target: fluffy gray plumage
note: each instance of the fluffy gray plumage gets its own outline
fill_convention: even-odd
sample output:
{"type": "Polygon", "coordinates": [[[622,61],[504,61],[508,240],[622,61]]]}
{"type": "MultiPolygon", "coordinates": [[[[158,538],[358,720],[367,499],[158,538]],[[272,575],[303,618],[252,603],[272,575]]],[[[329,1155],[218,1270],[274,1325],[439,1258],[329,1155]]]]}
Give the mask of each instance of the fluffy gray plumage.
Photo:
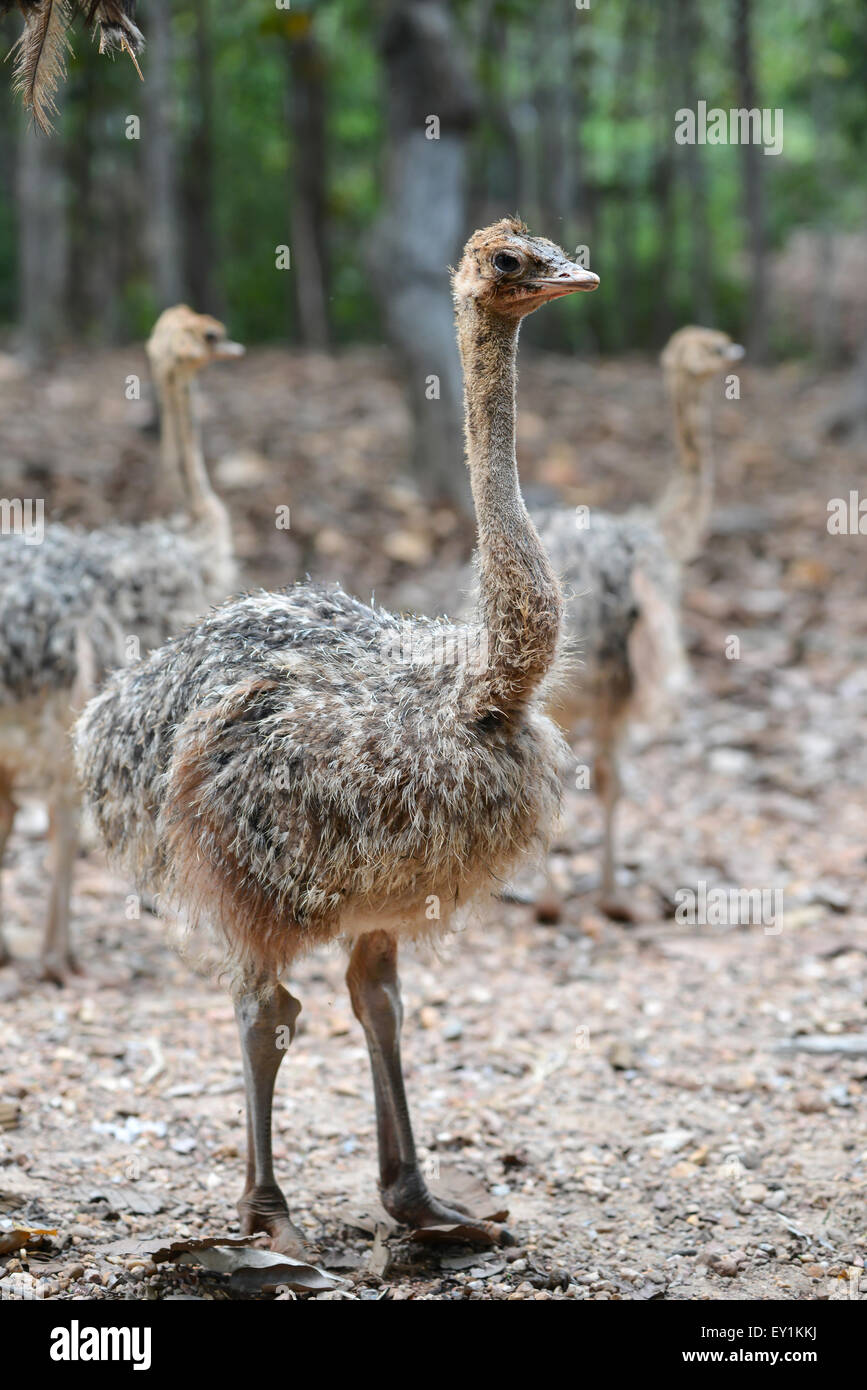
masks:
{"type": "Polygon", "coordinates": [[[615,725],[631,710],[649,715],[658,712],[667,695],[673,694],[682,680],[685,661],[679,631],[680,570],[650,514],[616,516],[592,510],[580,530],[576,513],[559,509],[534,513],[534,520],[566,592],[567,638],[575,664],[571,680],[559,686],[554,700],[566,727],[584,718],[615,725]]]}
{"type": "Polygon", "coordinates": [[[480,630],[444,623],[407,622],[325,586],[300,585],[274,593],[254,593],[225,604],[201,623],[132,669],[117,672],[81,718],[76,736],[80,772],[104,839],[131,874],[223,932],[227,956],[247,967],[281,969],[299,950],[336,934],[350,936],[370,918],[413,937],[443,928],[455,909],[483,887],[493,888],[515,858],[547,835],[559,803],[558,771],[566,752],[553,725],[533,706],[517,724],[483,714],[484,668],[476,659],[480,630]],[[427,660],[428,644],[455,654],[455,660],[427,660]]]}
{"type": "Polygon", "coordinates": [[[42,544],[26,544],[19,536],[3,536],[0,547],[0,710],[61,691],[70,696],[83,677],[82,660],[88,661],[87,683],[99,684],[108,671],[130,659],[126,639],[135,638],[142,653],[152,649],[198,615],[231,586],[233,572],[224,555],[210,553],[208,538],[188,532],[183,524],[150,523],[137,526],[115,526],[85,533],[60,525],[48,526],[42,544]]]}

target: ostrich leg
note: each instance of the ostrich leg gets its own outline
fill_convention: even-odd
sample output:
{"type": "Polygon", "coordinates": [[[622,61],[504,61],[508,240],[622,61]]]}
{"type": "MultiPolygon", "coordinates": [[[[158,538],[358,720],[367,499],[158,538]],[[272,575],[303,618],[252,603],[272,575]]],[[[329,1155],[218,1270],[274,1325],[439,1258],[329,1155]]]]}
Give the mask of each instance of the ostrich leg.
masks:
{"type": "MultiPolygon", "coordinates": [[[[0,869],[2,869],[2,861],[7,841],[12,828],[16,808],[12,793],[12,786],[11,781],[5,772],[0,768],[0,869]]],[[[10,957],[3,933],[2,912],[0,912],[0,966],[8,964],[10,957]]]]}
{"type": "Polygon", "coordinates": [[[605,913],[614,920],[628,923],[636,921],[636,913],[626,896],[619,892],[616,880],[616,839],[615,835],[616,811],[622,788],[619,755],[620,751],[617,734],[607,731],[598,737],[595,769],[597,790],[603,805],[604,821],[600,906],[605,913]]]}
{"type": "Polygon", "coordinates": [[[41,958],[41,977],[60,985],[65,984],[70,974],[79,973],[79,968],[70,948],[69,934],[70,900],[73,870],[78,844],[78,807],[74,793],[70,793],[64,785],[58,792],[49,813],[49,829],[52,862],[52,879],[47,923],[41,958]]]}
{"type": "Polygon", "coordinates": [[[615,815],[621,787],[616,743],[611,739],[605,736],[599,743],[596,761],[596,777],[598,793],[602,802],[604,816],[603,855],[601,877],[601,889],[603,901],[612,901],[616,895],[615,824],[615,815]]]}
{"type": "Polygon", "coordinates": [[[386,1210],[398,1222],[414,1227],[461,1223],[465,1239],[483,1244],[512,1243],[507,1231],[493,1223],[475,1220],[462,1207],[439,1202],[428,1190],[418,1164],[403,1082],[399,1038],[402,1016],[397,969],[397,945],[383,930],[361,935],[352,952],[347,973],[347,982],[354,1012],[364,1028],[371,1062],[377,1121],[381,1199],[386,1210]]]}
{"type": "Polygon", "coordinates": [[[235,997],[235,1013],[242,1049],[247,1111],[247,1168],[245,1188],[238,1205],[242,1234],[247,1235],[266,1230],[272,1238],[272,1248],[287,1254],[299,1254],[304,1244],[303,1234],[291,1222],[286,1201],[275,1179],[272,1154],[272,1105],[274,1084],[285,1050],[294,1037],[295,1023],[301,1008],[301,1003],[279,984],[271,986],[272,992],[263,994],[264,983],[260,981],[258,987],[239,991],[235,997]]]}

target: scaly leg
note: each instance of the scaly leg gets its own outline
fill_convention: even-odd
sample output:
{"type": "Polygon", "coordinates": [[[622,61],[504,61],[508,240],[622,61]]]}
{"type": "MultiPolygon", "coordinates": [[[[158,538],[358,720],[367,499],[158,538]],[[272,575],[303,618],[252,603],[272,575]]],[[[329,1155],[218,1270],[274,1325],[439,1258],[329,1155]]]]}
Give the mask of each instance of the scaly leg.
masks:
{"type": "Polygon", "coordinates": [[[595,766],[596,788],[602,802],[604,817],[603,846],[600,899],[600,908],[614,920],[628,922],[636,920],[634,911],[626,899],[619,894],[616,882],[615,816],[622,787],[620,775],[618,739],[609,731],[598,737],[595,766]]]}
{"type": "MultiPolygon", "coordinates": [[[[5,771],[0,768],[0,869],[2,869],[2,861],[9,835],[11,831],[15,815],[16,807],[12,794],[12,780],[5,771]]],[[[0,917],[0,966],[8,964],[11,959],[4,937],[2,926],[2,917],[0,917]]]]}
{"type": "Polygon", "coordinates": [[[286,1254],[300,1254],[304,1243],[303,1235],[292,1223],[284,1196],[275,1180],[272,1153],[272,1105],[274,1084],[285,1050],[292,1041],[301,1004],[279,984],[264,993],[261,988],[237,992],[234,1000],[236,1019],[242,1048],[247,1110],[247,1170],[245,1188],[238,1205],[243,1236],[266,1230],[272,1239],[272,1248],[286,1254]]]}
{"type": "Polygon", "coordinates": [[[69,934],[70,900],[73,868],[78,846],[78,806],[64,788],[58,794],[49,812],[49,832],[52,848],[52,881],[47,923],[41,958],[41,977],[60,985],[65,984],[70,973],[78,973],[79,968],[70,948],[69,934]]]}
{"type": "Polygon", "coordinates": [[[429,1192],[418,1165],[402,1074],[399,1037],[403,1017],[397,970],[397,946],[384,930],[361,935],[354,947],[346,976],[353,1009],[364,1029],[371,1061],[377,1121],[381,1199],[386,1210],[396,1221],[415,1227],[461,1224],[465,1232],[463,1238],[485,1244],[512,1242],[508,1232],[493,1223],[473,1219],[462,1207],[441,1203],[429,1192]]]}
{"type": "Polygon", "coordinates": [[[597,790],[602,802],[604,818],[602,871],[601,876],[601,891],[603,899],[612,899],[616,890],[615,853],[615,814],[621,788],[616,745],[612,740],[604,740],[598,744],[595,769],[597,790]]]}

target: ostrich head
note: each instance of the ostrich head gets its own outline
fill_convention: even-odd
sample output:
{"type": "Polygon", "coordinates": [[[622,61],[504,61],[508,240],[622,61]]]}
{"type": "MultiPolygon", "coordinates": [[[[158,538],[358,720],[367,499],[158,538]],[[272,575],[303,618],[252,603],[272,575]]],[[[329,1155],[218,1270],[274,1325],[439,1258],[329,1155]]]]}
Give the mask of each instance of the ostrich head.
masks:
{"type": "Polygon", "coordinates": [[[559,247],[548,239],[531,236],[524,224],[516,219],[507,218],[475,233],[466,244],[459,267],[453,274],[453,292],[457,305],[471,301],[481,308],[502,318],[519,319],[552,300],[577,291],[593,290],[599,285],[599,276],[570,260],[559,247]]]}
{"type": "Polygon", "coordinates": [[[683,378],[705,381],[744,356],[744,349],[723,332],[695,326],[687,326],[675,332],[661,355],[660,361],[669,378],[683,378]]]}
{"type": "Polygon", "coordinates": [[[191,376],[212,361],[238,357],[244,354],[243,346],[228,339],[224,324],[209,316],[197,314],[185,305],[178,305],[163,311],[156,323],[147,344],[147,351],[153,372],[159,378],[170,376],[191,376]]]}

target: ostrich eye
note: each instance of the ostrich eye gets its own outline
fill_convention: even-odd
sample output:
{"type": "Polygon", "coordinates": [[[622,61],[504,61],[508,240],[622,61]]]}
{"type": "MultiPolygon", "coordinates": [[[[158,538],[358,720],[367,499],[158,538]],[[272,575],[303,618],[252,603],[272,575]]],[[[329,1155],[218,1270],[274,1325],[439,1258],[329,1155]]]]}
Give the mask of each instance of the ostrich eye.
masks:
{"type": "Polygon", "coordinates": [[[217,343],[220,336],[216,330],[212,329],[208,329],[205,333],[205,340],[209,345],[213,345],[217,343]]]}
{"type": "Polygon", "coordinates": [[[493,267],[498,271],[505,273],[512,273],[520,268],[521,263],[518,257],[505,251],[502,251],[495,254],[492,260],[493,267]]]}

